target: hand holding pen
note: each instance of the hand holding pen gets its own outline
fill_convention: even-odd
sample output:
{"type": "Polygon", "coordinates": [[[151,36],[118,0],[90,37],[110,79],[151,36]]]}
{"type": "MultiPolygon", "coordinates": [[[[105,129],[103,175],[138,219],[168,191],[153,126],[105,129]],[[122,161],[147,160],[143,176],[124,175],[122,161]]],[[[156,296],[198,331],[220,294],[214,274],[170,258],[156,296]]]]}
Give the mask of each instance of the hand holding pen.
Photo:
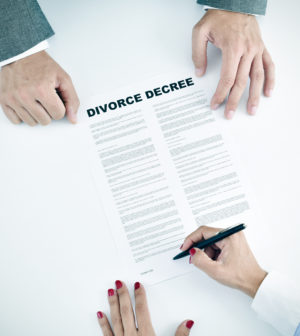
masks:
{"type": "Polygon", "coordinates": [[[249,296],[254,297],[260,285],[267,274],[258,264],[253,254],[250,249],[243,232],[234,233],[226,238],[206,247],[202,250],[196,247],[191,247],[196,243],[212,238],[224,230],[219,228],[214,228],[205,226],[201,226],[195,231],[186,237],[180,250],[185,251],[189,250],[190,258],[190,263],[206,273],[209,276],[223,284],[240,290],[244,292],[249,296]]]}

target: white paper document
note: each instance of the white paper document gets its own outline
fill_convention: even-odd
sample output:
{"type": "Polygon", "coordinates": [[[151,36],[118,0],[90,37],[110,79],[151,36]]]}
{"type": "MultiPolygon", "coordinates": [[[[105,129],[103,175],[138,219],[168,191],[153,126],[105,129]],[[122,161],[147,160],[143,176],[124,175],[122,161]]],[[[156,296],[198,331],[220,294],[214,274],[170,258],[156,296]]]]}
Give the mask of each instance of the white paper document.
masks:
{"type": "Polygon", "coordinates": [[[218,128],[203,88],[197,79],[187,76],[173,76],[173,78],[157,78],[131,88],[122,89],[109,94],[96,96],[87,101],[83,110],[90,139],[90,147],[95,178],[101,200],[116,246],[122,258],[123,265],[132,277],[151,284],[177,276],[192,270],[187,257],[177,261],[172,260],[173,256],[180,252],[179,248],[185,236],[201,225],[225,227],[245,221],[249,210],[249,206],[239,178],[228,149],[218,128]]]}

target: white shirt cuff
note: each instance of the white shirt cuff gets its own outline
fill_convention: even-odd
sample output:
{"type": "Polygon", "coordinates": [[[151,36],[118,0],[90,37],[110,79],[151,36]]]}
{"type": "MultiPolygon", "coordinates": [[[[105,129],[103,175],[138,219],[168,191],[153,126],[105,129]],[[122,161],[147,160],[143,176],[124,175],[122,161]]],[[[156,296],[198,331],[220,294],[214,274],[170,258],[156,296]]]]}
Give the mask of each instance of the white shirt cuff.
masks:
{"type": "MultiPolygon", "coordinates": [[[[203,5],[203,8],[205,11],[209,9],[213,9],[226,10],[224,9],[220,9],[218,8],[205,5],[203,5]]],[[[248,13],[244,13],[247,14],[257,16],[256,14],[248,13]]]]}
{"type": "Polygon", "coordinates": [[[11,63],[36,53],[46,49],[49,47],[49,44],[47,40],[44,40],[28,50],[20,54],[8,59],[1,62],[0,63],[0,67],[4,67],[3,66],[11,63]]]}
{"type": "Polygon", "coordinates": [[[274,271],[269,273],[262,283],[257,292],[252,304],[252,308],[259,316],[261,318],[270,324],[282,334],[286,336],[294,334],[300,322],[300,288],[297,289],[293,281],[289,278],[277,272],[274,271]]]}

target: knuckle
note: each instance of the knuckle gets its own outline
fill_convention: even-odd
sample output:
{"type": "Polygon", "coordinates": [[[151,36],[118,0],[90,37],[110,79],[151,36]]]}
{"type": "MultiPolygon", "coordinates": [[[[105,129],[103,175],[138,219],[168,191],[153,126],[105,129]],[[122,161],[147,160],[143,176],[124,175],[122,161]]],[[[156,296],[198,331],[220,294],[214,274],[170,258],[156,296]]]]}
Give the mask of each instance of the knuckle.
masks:
{"type": "Polygon", "coordinates": [[[111,296],[109,296],[108,299],[109,303],[111,307],[114,307],[119,305],[117,296],[115,295],[111,296]]]}
{"type": "Polygon", "coordinates": [[[194,266],[200,269],[202,269],[201,258],[199,256],[195,256],[192,258],[192,262],[194,266]]]}
{"type": "Polygon", "coordinates": [[[244,233],[240,231],[241,232],[238,232],[234,235],[229,236],[232,238],[233,238],[238,241],[239,240],[243,238],[244,238],[244,233]]]}
{"type": "Polygon", "coordinates": [[[143,314],[144,313],[146,313],[146,307],[144,303],[142,302],[136,302],[135,308],[137,312],[138,311],[143,314]]]}
{"type": "Polygon", "coordinates": [[[105,329],[106,328],[108,327],[108,320],[106,318],[103,318],[99,319],[100,326],[105,329]]]}
{"type": "Polygon", "coordinates": [[[263,54],[265,47],[263,42],[261,41],[258,45],[258,50],[261,55],[263,54]]]}
{"type": "Polygon", "coordinates": [[[13,92],[8,92],[10,93],[6,93],[5,98],[3,100],[7,102],[8,105],[10,105],[14,104],[16,100],[15,96],[13,92]]]}
{"type": "Polygon", "coordinates": [[[254,56],[255,55],[257,54],[259,49],[258,48],[256,45],[250,44],[249,44],[246,49],[247,50],[247,54],[250,55],[254,56]]]}
{"type": "Polygon", "coordinates": [[[232,88],[231,87],[233,86],[234,82],[234,78],[229,76],[224,76],[226,77],[222,77],[220,80],[220,84],[223,86],[232,88]]]}
{"type": "Polygon", "coordinates": [[[112,316],[111,319],[113,326],[120,324],[122,324],[122,322],[121,317],[116,315],[117,316],[112,316]]]}
{"type": "Polygon", "coordinates": [[[246,87],[247,83],[247,79],[243,78],[238,79],[235,83],[235,85],[238,89],[242,90],[246,87]]]}
{"type": "Polygon", "coordinates": [[[127,305],[123,305],[120,307],[121,315],[126,316],[127,316],[131,313],[131,309],[129,305],[125,304],[127,305]]]}
{"type": "Polygon", "coordinates": [[[53,112],[53,118],[54,120],[58,120],[62,119],[65,115],[65,111],[56,109],[55,112],[54,114],[53,112]]]}
{"type": "Polygon", "coordinates": [[[185,336],[189,335],[187,331],[186,332],[186,327],[185,327],[182,325],[180,325],[177,329],[175,336],[185,336]]]}
{"type": "Polygon", "coordinates": [[[47,92],[47,89],[44,83],[40,83],[35,87],[35,91],[39,94],[39,96],[43,97],[46,96],[47,92]]]}
{"type": "Polygon", "coordinates": [[[71,76],[66,72],[64,72],[63,75],[64,79],[68,81],[71,81],[71,76]]]}
{"type": "Polygon", "coordinates": [[[240,38],[238,37],[235,42],[231,47],[231,51],[233,55],[242,55],[244,52],[244,41],[240,38]]]}
{"type": "Polygon", "coordinates": [[[202,26],[201,22],[196,23],[193,27],[193,32],[200,32],[202,27],[202,26]]]}
{"type": "Polygon", "coordinates": [[[254,56],[255,55],[259,53],[263,54],[262,53],[264,49],[262,41],[258,41],[251,40],[247,41],[246,47],[247,53],[254,56]]]}
{"type": "Polygon", "coordinates": [[[220,93],[216,93],[213,98],[213,99],[215,102],[216,103],[219,105],[220,104],[224,101],[225,97],[226,96],[221,95],[220,93]]]}
{"type": "Polygon", "coordinates": [[[230,110],[231,111],[235,111],[237,109],[238,105],[238,100],[232,100],[227,104],[226,109],[227,111],[225,112],[225,116],[227,116],[230,110]]]}
{"type": "Polygon", "coordinates": [[[259,69],[261,70],[257,70],[252,73],[251,79],[258,81],[262,81],[264,78],[264,73],[263,69],[259,69]]]}
{"type": "Polygon", "coordinates": [[[192,61],[197,64],[200,63],[201,59],[199,56],[199,54],[197,52],[193,51],[192,54],[192,61]]]}
{"type": "Polygon", "coordinates": [[[26,102],[26,100],[27,102],[29,97],[28,93],[28,89],[25,87],[21,87],[17,89],[16,92],[19,97],[21,100],[26,102]]]}
{"type": "Polygon", "coordinates": [[[273,73],[275,70],[275,65],[273,61],[271,60],[268,65],[269,71],[270,69],[273,73]]]}

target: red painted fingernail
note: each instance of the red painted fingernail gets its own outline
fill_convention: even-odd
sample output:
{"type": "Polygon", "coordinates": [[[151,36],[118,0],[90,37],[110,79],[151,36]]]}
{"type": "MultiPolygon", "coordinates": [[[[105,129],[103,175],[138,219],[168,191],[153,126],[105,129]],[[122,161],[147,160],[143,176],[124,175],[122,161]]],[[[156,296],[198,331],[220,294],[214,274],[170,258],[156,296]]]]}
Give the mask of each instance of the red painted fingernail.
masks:
{"type": "Polygon", "coordinates": [[[113,296],[114,294],[114,289],[108,289],[108,296],[113,296]]]}
{"type": "Polygon", "coordinates": [[[122,286],[123,285],[121,281],[120,280],[116,280],[115,282],[117,290],[118,288],[119,290],[122,286]]]}
{"type": "Polygon", "coordinates": [[[193,256],[196,252],[195,248],[193,248],[189,250],[190,255],[193,256]]]}
{"type": "Polygon", "coordinates": [[[191,261],[191,255],[189,258],[189,264],[193,263],[191,261]]]}
{"type": "Polygon", "coordinates": [[[97,316],[99,319],[103,318],[103,313],[100,311],[97,312],[97,316]]]}
{"type": "Polygon", "coordinates": [[[186,326],[189,330],[190,329],[193,327],[194,323],[194,321],[190,320],[186,322],[186,326]]]}
{"type": "Polygon", "coordinates": [[[134,285],[135,290],[139,289],[140,287],[140,283],[138,282],[137,281],[134,285]]]}

